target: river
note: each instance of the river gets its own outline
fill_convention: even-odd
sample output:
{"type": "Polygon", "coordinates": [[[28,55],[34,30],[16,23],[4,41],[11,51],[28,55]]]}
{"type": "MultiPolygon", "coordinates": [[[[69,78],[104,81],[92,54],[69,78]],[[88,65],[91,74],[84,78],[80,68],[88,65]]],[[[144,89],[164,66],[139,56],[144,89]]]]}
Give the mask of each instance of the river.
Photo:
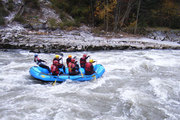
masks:
{"type": "MultiPolygon", "coordinates": [[[[70,54],[79,58],[85,53],[91,56],[98,64],[102,64],[106,70],[102,78],[96,80],[85,82],[73,82],[69,80],[61,84],[57,82],[55,86],[50,83],[42,83],[32,78],[29,73],[30,67],[36,65],[33,61],[34,53],[20,50],[11,50],[7,51],[0,51],[0,120],[179,120],[180,118],[180,50],[150,50],[118,51],[104,51],[82,52],[64,52],[64,64],[65,62],[65,58],[70,54]]],[[[49,67],[55,54],[50,54],[41,53],[38,57],[47,60],[49,67]]]]}

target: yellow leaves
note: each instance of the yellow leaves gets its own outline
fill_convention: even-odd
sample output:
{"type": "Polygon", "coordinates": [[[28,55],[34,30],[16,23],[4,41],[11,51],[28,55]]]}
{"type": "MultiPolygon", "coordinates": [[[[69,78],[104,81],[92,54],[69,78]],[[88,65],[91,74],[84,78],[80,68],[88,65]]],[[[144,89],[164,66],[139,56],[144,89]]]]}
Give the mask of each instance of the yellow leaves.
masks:
{"type": "Polygon", "coordinates": [[[131,22],[128,27],[130,28],[134,28],[137,22],[136,19],[135,21],[131,22]]]}
{"type": "Polygon", "coordinates": [[[100,10],[99,6],[95,9],[98,11],[100,10]]]}
{"type": "Polygon", "coordinates": [[[161,11],[164,11],[162,12],[168,16],[175,15],[176,15],[180,14],[180,11],[179,13],[180,7],[179,8],[178,4],[175,4],[177,3],[172,0],[165,0],[162,5],[161,11]]]}
{"type": "Polygon", "coordinates": [[[174,8],[176,6],[172,0],[165,0],[165,2],[163,4],[164,7],[170,9],[174,8]]]}
{"type": "Polygon", "coordinates": [[[104,17],[108,14],[113,14],[113,12],[117,4],[117,0],[108,0],[108,2],[107,4],[107,0],[103,0],[105,1],[97,1],[97,4],[95,12],[95,16],[101,18],[99,19],[104,19],[104,17]]]}

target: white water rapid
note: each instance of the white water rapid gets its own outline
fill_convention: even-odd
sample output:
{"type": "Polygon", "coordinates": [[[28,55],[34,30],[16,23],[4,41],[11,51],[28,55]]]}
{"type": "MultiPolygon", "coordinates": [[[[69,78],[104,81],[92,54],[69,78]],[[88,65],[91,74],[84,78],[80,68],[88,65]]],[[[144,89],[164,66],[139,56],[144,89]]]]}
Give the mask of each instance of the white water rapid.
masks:
{"type": "MultiPolygon", "coordinates": [[[[0,51],[0,120],[179,120],[180,118],[180,50],[151,50],[117,51],[72,52],[66,53],[64,51],[64,63],[67,56],[70,54],[79,58],[85,53],[89,55],[100,64],[104,66],[106,70],[102,78],[93,81],[83,82],[73,82],[69,80],[61,84],[57,82],[55,86],[50,83],[42,83],[32,78],[29,73],[30,67],[36,65],[33,61],[34,54],[27,51],[17,50],[9,51],[0,51]]],[[[49,67],[55,54],[48,54],[41,53],[38,57],[47,60],[49,67]]]]}

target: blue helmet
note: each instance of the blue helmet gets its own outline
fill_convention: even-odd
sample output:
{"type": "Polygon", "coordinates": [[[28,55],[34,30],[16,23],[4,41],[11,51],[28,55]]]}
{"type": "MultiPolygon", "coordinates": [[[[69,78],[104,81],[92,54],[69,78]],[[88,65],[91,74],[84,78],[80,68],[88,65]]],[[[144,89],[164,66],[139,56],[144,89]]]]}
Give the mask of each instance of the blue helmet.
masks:
{"type": "Polygon", "coordinates": [[[39,55],[35,54],[34,57],[37,57],[39,55]]]}

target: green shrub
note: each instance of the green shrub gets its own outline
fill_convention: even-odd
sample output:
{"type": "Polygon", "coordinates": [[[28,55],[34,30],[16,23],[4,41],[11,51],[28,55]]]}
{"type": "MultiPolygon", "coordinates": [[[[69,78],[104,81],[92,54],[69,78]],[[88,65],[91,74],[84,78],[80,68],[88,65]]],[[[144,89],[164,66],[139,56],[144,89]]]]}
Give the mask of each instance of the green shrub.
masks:
{"type": "Polygon", "coordinates": [[[57,19],[51,18],[49,20],[48,18],[48,23],[50,28],[52,29],[56,29],[59,28],[59,25],[56,20],[57,19]]]}
{"type": "Polygon", "coordinates": [[[59,25],[61,29],[65,29],[70,28],[79,27],[81,25],[76,22],[72,21],[65,21],[59,24],[59,25]]]}
{"type": "Polygon", "coordinates": [[[4,25],[5,23],[4,19],[1,15],[0,17],[0,25],[4,25]]]}
{"type": "Polygon", "coordinates": [[[23,24],[24,23],[26,22],[22,16],[16,16],[14,19],[14,21],[18,22],[23,24]]]}
{"type": "Polygon", "coordinates": [[[3,5],[2,5],[0,1],[0,16],[3,16],[4,17],[9,15],[8,11],[5,10],[3,5]]]}
{"type": "Polygon", "coordinates": [[[25,5],[31,8],[36,9],[40,9],[40,5],[39,0],[24,0],[25,5]]]}
{"type": "Polygon", "coordinates": [[[13,0],[8,0],[7,10],[8,9],[10,11],[12,11],[14,8],[13,3],[14,5],[13,0]]]}
{"type": "Polygon", "coordinates": [[[9,15],[9,13],[5,10],[1,0],[0,1],[0,25],[4,25],[5,24],[4,17],[9,15]]]}

